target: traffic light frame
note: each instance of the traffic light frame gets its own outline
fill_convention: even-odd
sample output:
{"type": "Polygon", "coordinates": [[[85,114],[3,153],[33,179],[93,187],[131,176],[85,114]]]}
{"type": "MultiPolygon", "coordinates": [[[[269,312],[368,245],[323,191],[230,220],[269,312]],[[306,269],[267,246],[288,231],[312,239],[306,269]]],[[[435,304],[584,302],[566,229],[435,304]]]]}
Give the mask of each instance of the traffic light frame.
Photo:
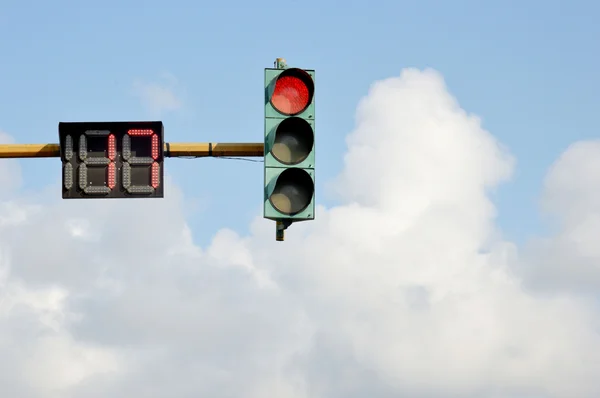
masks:
{"type": "Polygon", "coordinates": [[[287,226],[292,222],[315,219],[315,103],[314,99],[315,83],[315,70],[281,67],[265,69],[265,107],[264,180],[265,189],[264,198],[264,218],[285,222],[287,226]]]}

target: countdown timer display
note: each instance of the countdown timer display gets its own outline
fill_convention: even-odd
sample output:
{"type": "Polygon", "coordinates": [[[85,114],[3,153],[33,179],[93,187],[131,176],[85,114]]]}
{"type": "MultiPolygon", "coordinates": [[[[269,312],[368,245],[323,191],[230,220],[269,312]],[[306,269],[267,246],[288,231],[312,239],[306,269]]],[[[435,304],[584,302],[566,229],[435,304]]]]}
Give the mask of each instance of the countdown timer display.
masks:
{"type": "Polygon", "coordinates": [[[164,162],[164,131],[162,122],[70,122],[68,123],[59,123],[59,134],[61,158],[63,167],[62,180],[63,199],[82,198],[164,198],[163,166],[164,162]]]}

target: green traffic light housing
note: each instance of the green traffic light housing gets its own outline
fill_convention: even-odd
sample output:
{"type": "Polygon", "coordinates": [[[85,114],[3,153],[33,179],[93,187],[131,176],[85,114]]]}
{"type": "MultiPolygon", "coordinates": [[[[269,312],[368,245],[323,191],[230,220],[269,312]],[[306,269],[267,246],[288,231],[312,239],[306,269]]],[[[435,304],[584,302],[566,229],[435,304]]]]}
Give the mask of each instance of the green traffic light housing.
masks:
{"type": "Polygon", "coordinates": [[[314,109],[315,71],[296,68],[280,68],[265,69],[265,157],[264,161],[265,167],[264,217],[277,221],[286,228],[293,222],[314,219],[315,175],[315,114],[314,109]]]}

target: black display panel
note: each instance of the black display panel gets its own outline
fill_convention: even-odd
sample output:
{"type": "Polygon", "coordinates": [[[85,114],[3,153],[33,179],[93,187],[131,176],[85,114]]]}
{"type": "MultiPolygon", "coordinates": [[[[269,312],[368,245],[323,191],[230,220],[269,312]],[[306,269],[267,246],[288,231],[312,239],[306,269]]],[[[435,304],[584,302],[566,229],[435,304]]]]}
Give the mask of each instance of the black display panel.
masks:
{"type": "Polygon", "coordinates": [[[164,198],[164,130],[162,122],[61,122],[59,126],[59,137],[62,165],[62,199],[99,198],[164,198]]]}

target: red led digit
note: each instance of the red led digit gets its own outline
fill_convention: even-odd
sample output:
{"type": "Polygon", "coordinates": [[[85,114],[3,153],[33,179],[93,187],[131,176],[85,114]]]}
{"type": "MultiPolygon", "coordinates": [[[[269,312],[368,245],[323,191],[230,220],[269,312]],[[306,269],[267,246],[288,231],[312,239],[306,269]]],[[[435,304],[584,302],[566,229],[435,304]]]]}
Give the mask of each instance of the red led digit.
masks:
{"type": "Polygon", "coordinates": [[[114,161],[116,157],[116,140],[114,135],[107,131],[103,131],[97,132],[92,132],[81,134],[79,140],[79,148],[78,155],[82,162],[79,167],[79,188],[85,193],[91,195],[104,195],[109,194],[116,184],[116,166],[114,161]],[[107,157],[88,156],[88,138],[96,139],[106,134],[107,139],[106,144],[106,149],[107,157]],[[89,168],[101,168],[105,168],[106,185],[94,185],[90,183],[88,172],[89,168]]]}
{"type": "Polygon", "coordinates": [[[108,179],[107,183],[108,187],[112,190],[115,187],[116,183],[116,179],[115,164],[116,163],[112,162],[108,165],[108,179]]]}
{"type": "Polygon", "coordinates": [[[123,165],[122,172],[123,176],[122,181],[123,187],[131,194],[152,194],[156,188],[160,187],[160,165],[157,161],[160,156],[160,137],[150,129],[130,129],[123,138],[123,165]],[[150,157],[135,156],[133,151],[131,137],[144,137],[151,138],[146,143],[150,145],[150,157]],[[149,184],[137,185],[132,181],[132,168],[140,166],[149,166],[149,184]]]}
{"type": "Polygon", "coordinates": [[[114,162],[116,155],[116,139],[114,134],[108,134],[108,157],[110,161],[107,172],[107,185],[111,190],[115,187],[116,183],[116,167],[114,162]]]}
{"type": "Polygon", "coordinates": [[[110,134],[108,137],[108,158],[112,161],[114,161],[116,156],[116,139],[114,134],[110,134]]]}
{"type": "Polygon", "coordinates": [[[151,145],[152,145],[151,151],[151,155],[154,160],[155,160],[158,158],[159,154],[159,142],[158,135],[154,134],[152,136],[152,141],[151,145]]]}
{"type": "Polygon", "coordinates": [[[159,169],[159,165],[157,162],[153,162],[151,170],[152,170],[152,176],[151,180],[152,186],[153,188],[157,188],[159,186],[160,178],[159,169]]]}
{"type": "Polygon", "coordinates": [[[132,129],[128,131],[128,134],[131,136],[149,136],[154,134],[153,130],[149,129],[132,129]]]}

